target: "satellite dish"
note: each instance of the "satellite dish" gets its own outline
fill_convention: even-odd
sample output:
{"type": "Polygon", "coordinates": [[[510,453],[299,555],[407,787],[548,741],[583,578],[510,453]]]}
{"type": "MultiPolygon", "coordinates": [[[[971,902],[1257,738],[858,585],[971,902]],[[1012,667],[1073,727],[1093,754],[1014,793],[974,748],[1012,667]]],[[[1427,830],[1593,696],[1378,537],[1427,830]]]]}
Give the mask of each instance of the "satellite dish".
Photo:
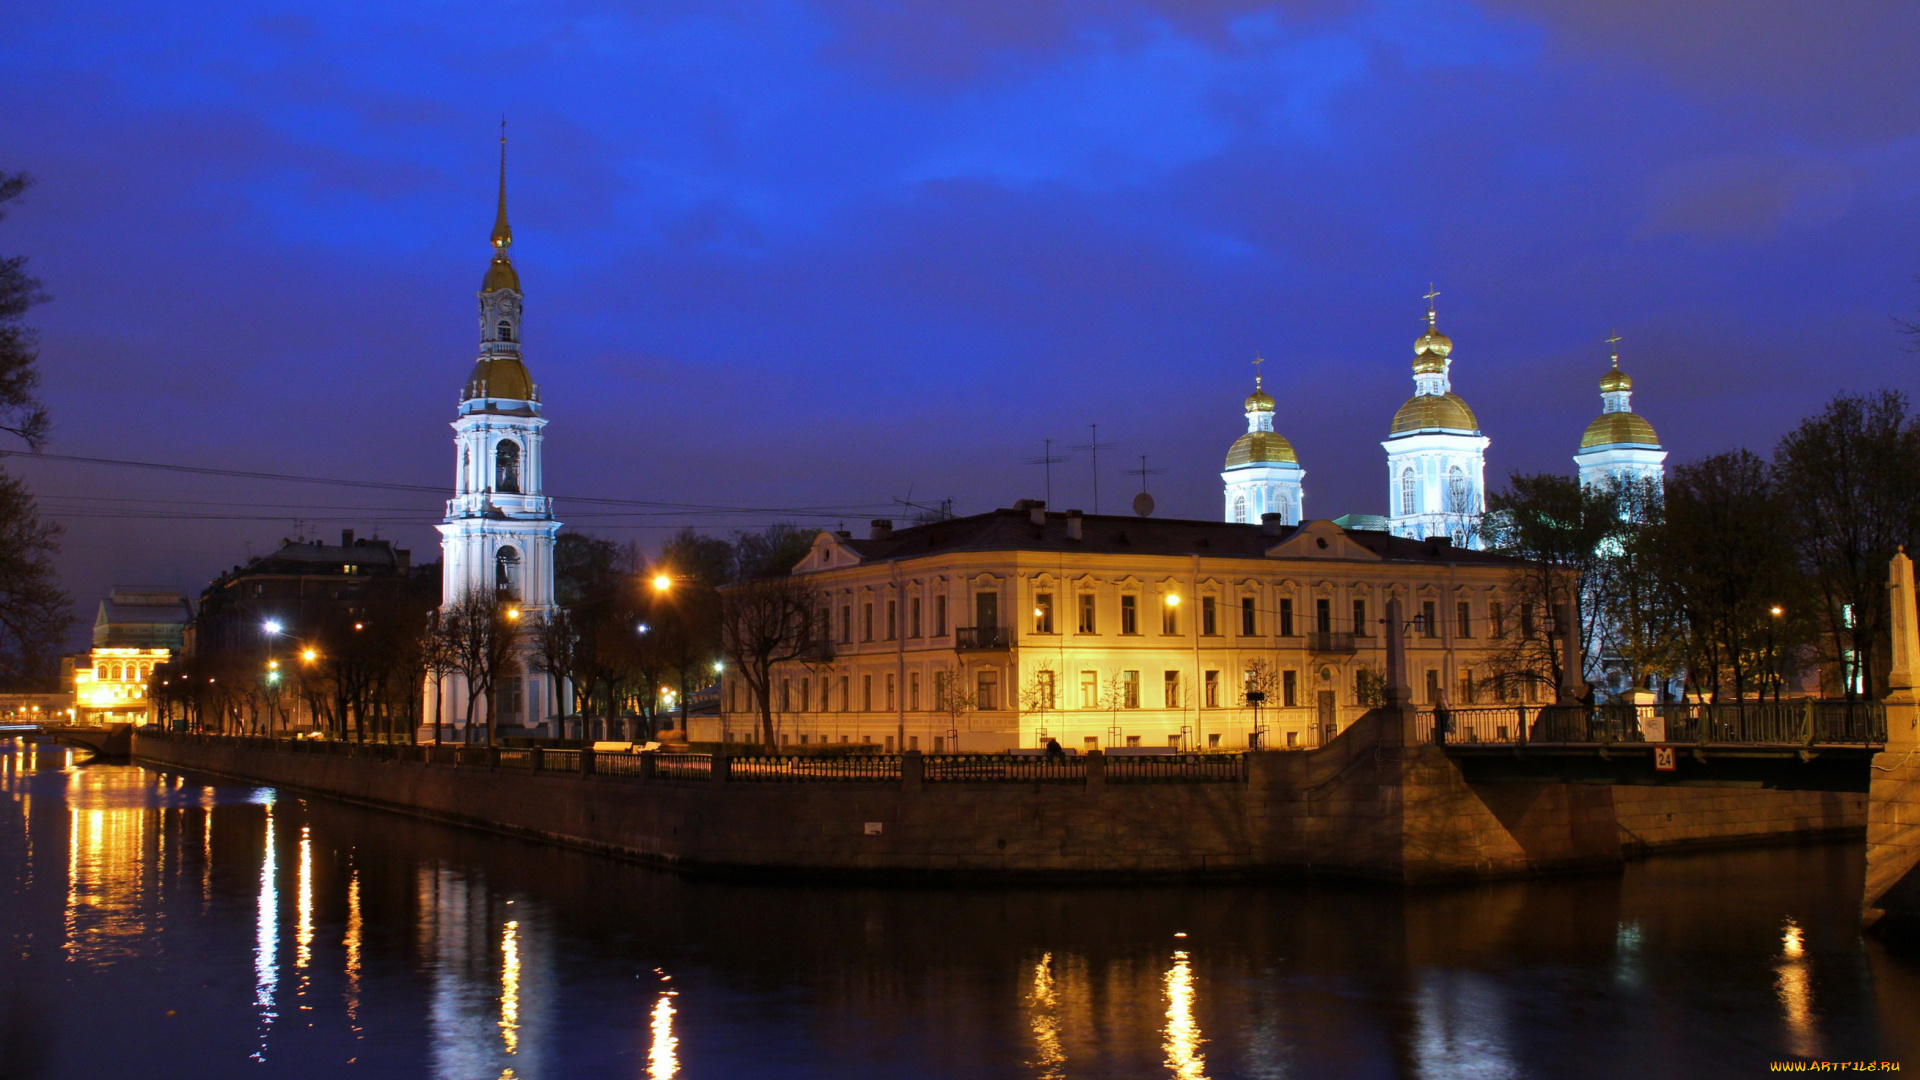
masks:
{"type": "Polygon", "coordinates": [[[1138,516],[1147,517],[1153,513],[1155,506],[1152,496],[1146,492],[1142,492],[1133,499],[1133,508],[1138,516]]]}

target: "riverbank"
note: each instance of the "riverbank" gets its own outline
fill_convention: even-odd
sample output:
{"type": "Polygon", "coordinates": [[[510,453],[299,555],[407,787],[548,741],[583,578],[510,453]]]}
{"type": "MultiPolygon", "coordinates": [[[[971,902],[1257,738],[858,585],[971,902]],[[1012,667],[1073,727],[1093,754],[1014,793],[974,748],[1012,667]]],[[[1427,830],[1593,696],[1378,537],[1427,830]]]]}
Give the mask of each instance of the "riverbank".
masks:
{"type": "Polygon", "coordinates": [[[1375,713],[1322,749],[1239,754],[1232,769],[1136,766],[1092,760],[1075,769],[986,778],[910,753],[864,775],[813,776],[704,756],[558,757],[535,753],[364,746],[143,732],[135,736],[134,756],[151,763],[294,789],[428,818],[532,838],[688,871],[777,876],[1099,881],[1328,875],[1412,883],[1616,867],[1629,858],[1674,849],[1859,837],[1865,833],[1866,797],[1850,792],[1538,782],[1471,783],[1438,747],[1400,745],[1390,717],[1375,713]]]}

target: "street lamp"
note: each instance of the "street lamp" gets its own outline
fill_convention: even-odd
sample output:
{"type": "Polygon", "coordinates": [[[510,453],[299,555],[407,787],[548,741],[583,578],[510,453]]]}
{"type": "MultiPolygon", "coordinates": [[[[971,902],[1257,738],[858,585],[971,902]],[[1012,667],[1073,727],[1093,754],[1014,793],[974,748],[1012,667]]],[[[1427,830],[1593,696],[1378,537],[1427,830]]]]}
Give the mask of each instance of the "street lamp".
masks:
{"type": "Polygon", "coordinates": [[[1776,706],[1780,702],[1782,681],[1777,654],[1775,650],[1775,629],[1784,615],[1784,607],[1776,604],[1770,608],[1771,619],[1768,624],[1768,642],[1767,647],[1770,678],[1774,684],[1776,706]]]}
{"type": "Polygon", "coordinates": [[[317,659],[318,655],[315,649],[309,648],[302,651],[302,660],[307,663],[312,663],[317,659]]]}
{"type": "Polygon", "coordinates": [[[666,592],[672,587],[673,581],[672,576],[662,573],[654,576],[651,581],[651,585],[656,592],[666,592]]]}

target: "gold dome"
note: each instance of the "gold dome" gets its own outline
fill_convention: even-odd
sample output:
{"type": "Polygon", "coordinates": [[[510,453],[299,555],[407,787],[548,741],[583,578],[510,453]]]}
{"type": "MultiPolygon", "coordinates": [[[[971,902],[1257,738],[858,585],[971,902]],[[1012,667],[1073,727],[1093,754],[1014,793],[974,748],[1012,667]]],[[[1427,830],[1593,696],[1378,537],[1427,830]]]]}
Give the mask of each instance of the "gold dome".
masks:
{"type": "Polygon", "coordinates": [[[1254,393],[1245,399],[1245,411],[1250,413],[1257,411],[1271,412],[1275,410],[1275,401],[1261,389],[1257,389],[1254,393]]]}
{"type": "Polygon", "coordinates": [[[462,400],[488,398],[527,401],[535,400],[535,387],[525,366],[518,358],[507,356],[482,357],[473,368],[462,400]]]}
{"type": "Polygon", "coordinates": [[[1243,466],[1269,463],[1298,464],[1294,450],[1284,437],[1274,432],[1258,431],[1245,433],[1232,445],[1224,466],[1229,469],[1243,466]]]}
{"type": "Polygon", "coordinates": [[[515,267],[505,258],[500,256],[491,262],[483,280],[482,292],[490,292],[502,290],[522,291],[515,267]]]}
{"type": "Polygon", "coordinates": [[[1443,395],[1417,395],[1408,400],[1396,413],[1390,431],[1390,437],[1426,430],[1446,430],[1478,433],[1477,420],[1469,406],[1456,394],[1449,392],[1443,395]]]}
{"type": "Polygon", "coordinates": [[[1618,369],[1616,357],[1613,367],[1600,379],[1600,389],[1602,393],[1627,391],[1631,391],[1633,384],[1631,378],[1618,369]]]}
{"type": "Polygon", "coordinates": [[[1602,414],[1589,425],[1581,441],[1581,450],[1586,450],[1602,446],[1624,444],[1659,446],[1658,436],[1649,422],[1636,413],[1622,411],[1602,414]]]}
{"type": "Polygon", "coordinates": [[[1449,355],[1453,346],[1451,340],[1430,323],[1426,331],[1415,342],[1415,352],[1417,357],[1426,354],[1431,354],[1443,360],[1449,355]]]}

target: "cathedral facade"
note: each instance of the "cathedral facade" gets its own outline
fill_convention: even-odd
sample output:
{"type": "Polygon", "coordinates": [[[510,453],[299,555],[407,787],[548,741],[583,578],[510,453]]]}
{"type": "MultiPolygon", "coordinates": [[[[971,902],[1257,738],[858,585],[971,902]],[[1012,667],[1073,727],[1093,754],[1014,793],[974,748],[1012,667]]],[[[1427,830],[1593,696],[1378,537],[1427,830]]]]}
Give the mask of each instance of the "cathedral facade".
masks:
{"type": "MultiPolygon", "coordinates": [[[[524,293],[510,254],[512,237],[507,217],[505,151],[503,138],[499,199],[491,242],[493,253],[478,296],[480,319],[479,355],[462,389],[453,428],[456,460],[454,491],[438,529],[442,537],[442,612],[473,595],[497,596],[510,605],[507,616],[529,631],[555,606],[553,548],[560,527],[543,487],[544,418],[539,394],[520,353],[524,293]]],[[[569,690],[536,671],[526,650],[495,679],[495,730],[537,728],[569,690]]],[[[428,720],[439,714],[459,740],[469,738],[486,721],[484,701],[466,716],[467,688],[465,677],[451,672],[429,687],[428,720]]]]}

